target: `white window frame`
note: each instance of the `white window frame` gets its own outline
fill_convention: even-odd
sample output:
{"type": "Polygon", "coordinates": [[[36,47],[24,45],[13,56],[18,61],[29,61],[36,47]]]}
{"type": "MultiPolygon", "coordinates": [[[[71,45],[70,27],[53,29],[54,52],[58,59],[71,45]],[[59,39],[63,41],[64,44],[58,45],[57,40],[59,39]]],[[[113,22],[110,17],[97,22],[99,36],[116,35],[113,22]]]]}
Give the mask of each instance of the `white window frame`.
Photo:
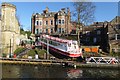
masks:
{"type": "Polygon", "coordinates": [[[88,31],[84,32],[88,35],[90,35],[90,31],[88,31]]]}
{"type": "Polygon", "coordinates": [[[48,22],[46,19],[45,24],[45,25],[48,25],[48,22]],[[47,24],[46,24],[46,23],[47,23],[47,24]]]}
{"type": "Polygon", "coordinates": [[[97,38],[95,36],[93,39],[94,44],[95,43],[97,42],[97,38]]]}
{"type": "Polygon", "coordinates": [[[39,23],[40,26],[42,26],[42,20],[40,20],[39,23]]]}
{"type": "Polygon", "coordinates": [[[39,21],[37,19],[35,22],[35,26],[37,26],[39,25],[39,21]],[[38,25],[37,24],[38,21],[38,25]]]}
{"type": "Polygon", "coordinates": [[[115,40],[119,40],[118,37],[118,35],[120,36],[120,34],[117,34],[115,34],[115,40]]]}

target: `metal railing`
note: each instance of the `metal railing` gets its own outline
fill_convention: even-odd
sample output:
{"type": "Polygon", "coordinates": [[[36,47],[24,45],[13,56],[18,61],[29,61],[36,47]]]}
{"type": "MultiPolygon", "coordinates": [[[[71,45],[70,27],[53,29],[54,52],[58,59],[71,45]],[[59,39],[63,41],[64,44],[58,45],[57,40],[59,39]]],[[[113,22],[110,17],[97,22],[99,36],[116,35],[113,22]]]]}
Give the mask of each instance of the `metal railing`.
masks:
{"type": "Polygon", "coordinates": [[[86,63],[90,63],[101,64],[116,64],[120,63],[120,59],[118,59],[114,57],[91,57],[86,59],[86,63]]]}

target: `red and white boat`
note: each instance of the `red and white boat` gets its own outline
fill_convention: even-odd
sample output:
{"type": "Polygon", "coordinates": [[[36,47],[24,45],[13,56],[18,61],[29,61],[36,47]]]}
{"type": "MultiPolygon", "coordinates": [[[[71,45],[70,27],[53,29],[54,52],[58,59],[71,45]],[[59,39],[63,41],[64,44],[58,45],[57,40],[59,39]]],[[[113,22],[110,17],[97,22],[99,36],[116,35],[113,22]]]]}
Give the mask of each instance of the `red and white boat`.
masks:
{"type": "Polygon", "coordinates": [[[62,39],[55,37],[54,37],[47,35],[42,35],[39,40],[40,44],[42,45],[40,46],[47,47],[48,46],[50,50],[51,50],[57,53],[61,54],[65,56],[72,57],[78,57],[82,56],[82,49],[79,48],[77,41],[70,40],[62,39]]]}

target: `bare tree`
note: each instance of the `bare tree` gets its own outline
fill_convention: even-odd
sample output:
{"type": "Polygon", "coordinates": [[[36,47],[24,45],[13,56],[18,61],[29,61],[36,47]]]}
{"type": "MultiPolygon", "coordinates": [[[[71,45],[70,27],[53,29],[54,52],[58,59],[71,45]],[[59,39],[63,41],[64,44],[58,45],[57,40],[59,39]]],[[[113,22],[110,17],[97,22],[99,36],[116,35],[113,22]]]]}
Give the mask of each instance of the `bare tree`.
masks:
{"type": "Polygon", "coordinates": [[[80,31],[83,31],[83,26],[86,25],[87,25],[94,21],[94,15],[95,7],[93,3],[91,2],[84,2],[87,0],[83,0],[83,2],[80,0],[75,0],[75,2],[73,2],[74,11],[73,14],[74,17],[78,17],[76,19],[77,23],[78,33],[78,42],[80,46],[80,39],[79,34],[80,36],[80,31]]]}

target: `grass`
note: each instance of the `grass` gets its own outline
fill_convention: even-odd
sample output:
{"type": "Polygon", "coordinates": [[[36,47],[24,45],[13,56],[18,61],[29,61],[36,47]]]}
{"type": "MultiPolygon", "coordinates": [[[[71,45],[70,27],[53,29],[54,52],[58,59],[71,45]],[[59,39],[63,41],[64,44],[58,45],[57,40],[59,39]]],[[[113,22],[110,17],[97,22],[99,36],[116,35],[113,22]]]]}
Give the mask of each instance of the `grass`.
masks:
{"type": "Polygon", "coordinates": [[[33,56],[31,57],[35,58],[35,55],[38,54],[39,58],[44,58],[44,53],[46,53],[46,50],[33,49],[29,51],[28,51],[27,55],[29,56],[33,56]]]}

